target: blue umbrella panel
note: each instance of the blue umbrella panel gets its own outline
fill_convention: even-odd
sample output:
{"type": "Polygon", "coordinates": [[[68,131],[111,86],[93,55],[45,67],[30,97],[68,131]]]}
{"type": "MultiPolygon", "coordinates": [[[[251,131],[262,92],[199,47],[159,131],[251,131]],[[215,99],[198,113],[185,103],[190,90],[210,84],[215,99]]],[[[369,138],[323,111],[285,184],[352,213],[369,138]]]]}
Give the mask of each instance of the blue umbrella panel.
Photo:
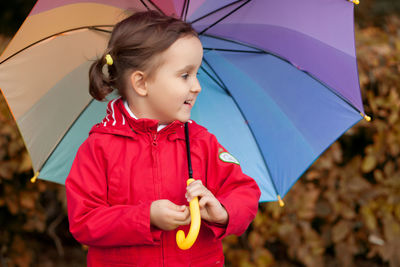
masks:
{"type": "Polygon", "coordinates": [[[193,112],[193,119],[206,126],[239,161],[244,172],[256,180],[262,192],[260,201],[277,200],[285,195],[297,180],[321,154],[338,138],[361,119],[360,113],[349,103],[329,88],[313,77],[274,55],[265,52],[260,53],[248,47],[210,37],[202,37],[204,48],[215,47],[205,51],[203,69],[207,77],[201,73],[199,77],[203,90],[199,97],[193,112]]]}

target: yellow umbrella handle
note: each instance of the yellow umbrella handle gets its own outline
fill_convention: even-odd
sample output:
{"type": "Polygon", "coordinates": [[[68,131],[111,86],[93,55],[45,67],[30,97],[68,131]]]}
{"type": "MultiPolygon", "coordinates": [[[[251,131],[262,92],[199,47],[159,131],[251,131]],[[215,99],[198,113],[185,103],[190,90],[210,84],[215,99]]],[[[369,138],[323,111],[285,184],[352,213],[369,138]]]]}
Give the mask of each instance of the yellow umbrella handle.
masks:
{"type": "MultiPolygon", "coordinates": [[[[185,235],[184,231],[180,230],[177,232],[176,237],[176,241],[179,248],[183,250],[186,250],[192,247],[199,233],[201,221],[199,204],[198,201],[198,197],[196,197],[191,200],[189,204],[190,208],[191,219],[191,223],[190,227],[189,232],[186,238],[185,239],[185,235]]],[[[195,180],[191,178],[187,180],[187,185],[188,185],[195,180]]]]}

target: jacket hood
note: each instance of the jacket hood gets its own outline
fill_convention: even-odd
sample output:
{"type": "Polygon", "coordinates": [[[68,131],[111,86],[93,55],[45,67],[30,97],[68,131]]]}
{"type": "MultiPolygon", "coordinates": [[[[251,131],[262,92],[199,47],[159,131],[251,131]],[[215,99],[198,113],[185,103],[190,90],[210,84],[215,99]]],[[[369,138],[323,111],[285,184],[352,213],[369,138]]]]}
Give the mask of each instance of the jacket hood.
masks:
{"type": "MultiPolygon", "coordinates": [[[[135,138],[136,135],[141,133],[164,134],[173,134],[176,138],[185,139],[184,127],[184,123],[176,120],[168,125],[163,129],[158,132],[157,131],[159,124],[159,120],[147,119],[148,118],[137,119],[133,118],[127,111],[124,106],[123,99],[120,97],[109,101],[107,107],[107,111],[106,115],[102,121],[93,126],[89,134],[95,133],[100,133],[118,135],[135,138]]],[[[190,135],[194,136],[203,131],[207,131],[206,129],[189,119],[190,135]]]]}

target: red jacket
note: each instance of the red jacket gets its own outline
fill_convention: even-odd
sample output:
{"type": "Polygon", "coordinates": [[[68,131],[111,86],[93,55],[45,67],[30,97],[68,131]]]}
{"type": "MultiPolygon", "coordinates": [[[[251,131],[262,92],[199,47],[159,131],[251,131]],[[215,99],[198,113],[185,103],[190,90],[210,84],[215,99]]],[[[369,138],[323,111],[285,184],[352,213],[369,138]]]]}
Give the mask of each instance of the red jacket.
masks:
{"type": "Polygon", "coordinates": [[[199,236],[191,249],[185,251],[178,248],[175,239],[177,230],[183,229],[187,235],[189,225],[172,231],[163,231],[150,225],[150,206],[153,201],[160,199],[168,199],[178,205],[188,205],[185,196],[188,173],[184,127],[183,123],[175,121],[157,133],[157,121],[148,119],[133,119],[126,110],[121,99],[115,99],[108,104],[107,115],[102,122],[93,127],[88,138],[79,149],[66,182],[66,188],[70,231],[79,242],[89,246],[87,261],[90,266],[222,266],[224,261],[221,239],[230,234],[242,235],[257,213],[260,191],[254,180],[242,173],[240,166],[234,163],[215,137],[204,128],[194,122],[189,123],[191,154],[194,179],[201,179],[204,185],[210,190],[226,209],[229,215],[229,223],[223,227],[202,220],[199,236]],[[227,156],[228,162],[222,155],[227,156]]]}

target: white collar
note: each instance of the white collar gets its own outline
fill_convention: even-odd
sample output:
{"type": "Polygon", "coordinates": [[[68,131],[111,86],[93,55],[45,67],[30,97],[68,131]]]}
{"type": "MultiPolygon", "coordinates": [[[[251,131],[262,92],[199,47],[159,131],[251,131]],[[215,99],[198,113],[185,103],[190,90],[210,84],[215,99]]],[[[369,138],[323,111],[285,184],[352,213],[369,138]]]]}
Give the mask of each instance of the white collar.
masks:
{"type": "MultiPolygon", "coordinates": [[[[129,107],[129,106],[126,100],[123,101],[125,108],[131,117],[137,120],[138,119],[133,113],[129,107]]],[[[158,125],[157,132],[166,127],[168,125],[158,125]]]]}

